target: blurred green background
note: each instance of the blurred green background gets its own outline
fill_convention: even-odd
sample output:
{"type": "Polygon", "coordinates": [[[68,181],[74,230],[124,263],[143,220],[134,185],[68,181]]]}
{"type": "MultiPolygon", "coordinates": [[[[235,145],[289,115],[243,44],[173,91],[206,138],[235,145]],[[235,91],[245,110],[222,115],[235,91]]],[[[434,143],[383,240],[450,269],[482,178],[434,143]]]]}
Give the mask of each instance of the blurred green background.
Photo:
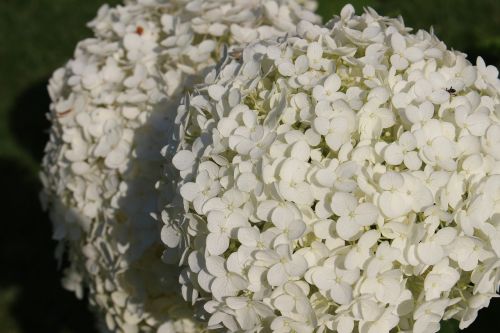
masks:
{"type": "MultiPolygon", "coordinates": [[[[92,19],[103,0],[0,0],[0,184],[4,194],[2,201],[3,224],[0,233],[0,333],[91,333],[95,332],[92,318],[84,301],[79,301],[60,287],[59,275],[53,255],[54,244],[51,240],[50,223],[38,204],[38,193],[40,186],[37,179],[38,166],[41,159],[49,125],[45,118],[49,102],[46,86],[50,73],[71,57],[77,41],[90,35],[84,24],[92,19]]],[[[391,16],[402,15],[407,25],[414,28],[428,28],[433,26],[438,36],[446,42],[449,47],[466,52],[473,60],[481,54],[488,64],[500,65],[500,0],[417,0],[413,1],[391,0],[351,1],[359,13],[363,6],[371,6],[382,14],[391,16]]],[[[493,301],[489,309],[481,311],[479,318],[466,332],[487,332],[497,331],[494,319],[500,312],[500,301],[493,301]]],[[[320,0],[319,13],[327,20],[348,1],[320,0]]],[[[442,332],[454,332],[457,324],[450,322],[445,325],[442,332]]],[[[119,1],[113,0],[107,2],[115,5],[119,1]]]]}

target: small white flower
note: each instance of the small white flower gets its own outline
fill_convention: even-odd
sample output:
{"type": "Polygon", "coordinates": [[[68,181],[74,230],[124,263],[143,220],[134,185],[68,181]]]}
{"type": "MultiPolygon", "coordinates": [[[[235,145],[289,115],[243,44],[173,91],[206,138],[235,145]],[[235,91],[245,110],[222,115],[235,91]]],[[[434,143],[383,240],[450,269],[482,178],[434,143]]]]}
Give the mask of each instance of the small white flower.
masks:
{"type": "Polygon", "coordinates": [[[235,316],[238,323],[244,331],[252,328],[261,324],[262,321],[269,318],[274,317],[274,313],[270,307],[264,303],[260,301],[256,301],[249,299],[245,297],[227,297],[226,302],[229,308],[235,310],[235,316]]]}
{"type": "Polygon", "coordinates": [[[389,270],[375,276],[367,277],[365,281],[364,280],[360,287],[360,292],[363,294],[373,294],[378,301],[384,304],[396,305],[398,301],[403,290],[402,289],[401,284],[402,276],[400,270],[389,270]]]}
{"type": "Polygon", "coordinates": [[[430,265],[434,265],[441,261],[445,255],[445,251],[444,247],[452,243],[456,236],[457,232],[454,228],[446,227],[441,229],[435,234],[432,235],[429,240],[419,243],[416,248],[417,252],[417,257],[424,263],[430,265]]]}
{"type": "Polygon", "coordinates": [[[488,255],[485,252],[485,251],[481,245],[481,241],[471,237],[464,236],[456,238],[452,245],[452,248],[449,255],[451,259],[456,261],[461,269],[465,271],[472,271],[478,264],[479,260],[488,255]]]}
{"type": "Polygon", "coordinates": [[[336,224],[336,230],[338,235],[345,240],[349,240],[357,234],[362,227],[366,227],[372,225],[376,220],[378,216],[378,210],[372,203],[364,203],[358,204],[358,203],[355,197],[346,193],[338,192],[333,195],[331,203],[331,209],[339,218],[336,224]]]}
{"type": "Polygon", "coordinates": [[[279,229],[282,234],[278,239],[275,240],[275,244],[279,244],[280,242],[279,238],[283,235],[285,243],[301,238],[306,230],[306,226],[304,222],[295,218],[293,212],[283,207],[277,207],[273,211],[271,218],[272,223],[279,229]]]}
{"type": "Polygon", "coordinates": [[[336,267],[335,262],[339,258],[330,258],[320,267],[313,268],[310,273],[312,282],[321,290],[328,292],[329,297],[336,303],[341,304],[348,304],[352,299],[352,286],[359,278],[359,269],[349,270],[336,267]]]}
{"type": "Polygon", "coordinates": [[[195,208],[197,212],[201,212],[204,204],[210,199],[216,196],[219,192],[220,188],[220,184],[216,180],[217,175],[218,171],[216,167],[209,167],[198,174],[195,182],[187,183],[181,187],[180,192],[183,198],[187,200],[193,201],[195,208]]]}
{"type": "Polygon", "coordinates": [[[357,268],[361,269],[372,254],[370,250],[377,242],[380,237],[380,233],[375,230],[371,230],[364,233],[359,239],[357,244],[355,244],[347,254],[344,263],[347,269],[352,269],[357,268]]]}
{"type": "Polygon", "coordinates": [[[207,250],[212,255],[219,255],[225,252],[229,246],[230,239],[231,235],[234,235],[238,227],[249,227],[246,217],[238,213],[231,213],[227,216],[223,211],[211,211],[207,217],[207,227],[210,233],[207,236],[207,250]]]}
{"type": "Polygon", "coordinates": [[[332,102],[338,99],[343,97],[341,93],[337,93],[341,86],[341,79],[335,73],[326,79],[323,85],[319,85],[314,87],[313,92],[313,97],[318,101],[326,100],[332,102]]]}
{"type": "Polygon", "coordinates": [[[269,268],[266,275],[268,283],[272,286],[277,286],[281,285],[291,277],[301,277],[305,272],[307,268],[307,262],[300,254],[292,254],[288,245],[282,244],[277,246],[274,250],[263,250],[256,253],[257,262],[269,268]]]}
{"type": "Polygon", "coordinates": [[[206,258],[206,268],[208,272],[213,278],[209,283],[210,290],[216,299],[219,300],[226,296],[236,296],[239,291],[244,289],[249,284],[243,277],[236,273],[228,270],[227,269],[224,264],[224,259],[217,256],[210,256],[206,258]]]}
{"type": "Polygon", "coordinates": [[[461,276],[457,270],[450,267],[447,259],[445,259],[434,266],[432,270],[428,274],[425,279],[424,286],[425,292],[425,296],[426,300],[431,300],[436,299],[441,297],[441,293],[450,291],[461,276]]]}

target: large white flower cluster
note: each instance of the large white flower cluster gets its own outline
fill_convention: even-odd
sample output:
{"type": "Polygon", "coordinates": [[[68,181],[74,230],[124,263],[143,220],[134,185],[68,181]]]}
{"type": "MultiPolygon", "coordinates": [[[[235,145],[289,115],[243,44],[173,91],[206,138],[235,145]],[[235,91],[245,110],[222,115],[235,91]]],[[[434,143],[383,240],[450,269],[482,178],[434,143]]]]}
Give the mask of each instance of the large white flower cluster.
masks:
{"type": "Polygon", "coordinates": [[[226,43],[234,53],[242,45],[254,40],[295,33],[297,23],[302,20],[317,22],[319,18],[313,13],[316,3],[311,0],[130,0],[114,8],[104,5],[99,11],[97,18],[90,23],[95,36],[79,43],[73,59],[53,74],[49,88],[52,103],[49,117],[52,123],[51,134],[43,163],[44,201],[49,206],[54,226],[54,238],[60,241],[58,255],[61,259],[65,253],[70,263],[64,282],[66,288],[75,291],[80,298],[88,288],[90,302],[101,317],[103,330],[132,333],[155,331],[161,323],[164,331],[192,332],[201,330],[204,325],[193,320],[191,308],[181,300],[176,267],[163,264],[161,257],[160,225],[150,215],[156,211],[158,196],[155,190],[155,182],[160,174],[162,158],[160,151],[166,144],[165,155],[175,146],[176,134],[173,123],[181,96],[204,78],[210,67],[215,65],[226,43]]]}
{"type": "Polygon", "coordinates": [[[419,333],[438,332],[442,319],[457,318],[461,328],[467,327],[496,294],[500,279],[500,85],[497,69],[478,58],[475,66],[462,53],[450,50],[431,33],[421,30],[412,35],[401,20],[384,17],[369,9],[360,16],[356,16],[350,4],[324,28],[302,21],[295,36],[255,43],[243,50],[241,59],[227,59],[181,107],[177,119],[183,139],[173,162],[183,179],[178,187],[186,208],[185,214],[171,216],[168,209],[164,211],[163,241],[180,252],[183,268],[180,278],[186,300],[203,305],[209,328],[221,328],[233,332],[322,332],[326,331],[380,333],[396,330],[419,333]]]}

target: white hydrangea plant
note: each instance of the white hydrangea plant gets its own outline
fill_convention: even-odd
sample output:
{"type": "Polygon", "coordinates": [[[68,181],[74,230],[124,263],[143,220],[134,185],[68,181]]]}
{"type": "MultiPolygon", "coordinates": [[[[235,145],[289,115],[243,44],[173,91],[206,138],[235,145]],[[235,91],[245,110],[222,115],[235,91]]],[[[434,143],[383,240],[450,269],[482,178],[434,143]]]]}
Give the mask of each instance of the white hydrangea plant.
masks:
{"type": "Polygon", "coordinates": [[[302,20],[318,22],[319,18],[313,12],[317,3],[313,0],[130,0],[114,8],[104,5],[89,25],[95,36],[79,43],[72,60],[53,74],[49,87],[52,104],[49,116],[52,126],[41,175],[44,185],[43,200],[49,208],[54,227],[54,238],[59,241],[58,257],[69,262],[63,285],[81,297],[87,289],[90,303],[99,316],[103,331],[124,332],[154,332],[161,325],[161,332],[196,332],[204,329],[205,324],[193,320],[191,307],[181,299],[176,266],[165,265],[161,260],[162,248],[160,234],[161,225],[150,214],[156,211],[158,196],[154,185],[161,170],[162,157],[160,151],[166,144],[165,155],[169,156],[170,146],[175,147],[176,133],[173,123],[181,96],[192,88],[195,83],[202,82],[205,75],[216,63],[225,44],[232,52],[248,42],[295,32],[296,24],[302,20]]]}
{"type": "Polygon", "coordinates": [[[171,216],[166,208],[162,235],[165,243],[179,253],[183,270],[180,277],[185,299],[203,306],[209,329],[221,329],[232,332],[355,332],[378,333],[394,331],[422,333],[438,332],[441,320],[459,319],[461,328],[467,327],[498,292],[500,277],[500,83],[497,69],[478,58],[475,66],[468,61],[465,54],[451,50],[432,33],[420,30],[413,35],[400,19],[382,17],[370,8],[358,17],[349,4],[325,28],[302,21],[295,36],[255,43],[244,49],[241,59],[226,59],[225,64],[207,77],[206,84],[181,105],[177,121],[183,136],[173,162],[182,179],[178,187],[184,203],[185,213],[171,216]]]}

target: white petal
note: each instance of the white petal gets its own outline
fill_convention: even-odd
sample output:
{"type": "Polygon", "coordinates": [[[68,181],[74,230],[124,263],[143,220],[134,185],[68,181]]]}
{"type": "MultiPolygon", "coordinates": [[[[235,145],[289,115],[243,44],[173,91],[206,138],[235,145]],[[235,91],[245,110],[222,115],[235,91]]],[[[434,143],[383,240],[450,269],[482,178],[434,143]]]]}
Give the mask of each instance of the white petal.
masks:
{"type": "MultiPolygon", "coordinates": [[[[198,273],[197,280],[197,281],[200,287],[204,290],[208,292],[210,291],[210,285],[213,281],[215,279],[213,275],[209,274],[206,270],[202,270],[198,273]]],[[[193,288],[191,286],[183,285],[183,287],[187,287],[186,292],[187,293],[192,294],[196,294],[196,290],[189,290],[193,288]]],[[[186,298],[184,295],[185,299],[189,299],[191,298],[186,298]]],[[[195,296],[193,295],[193,296],[189,295],[191,297],[195,296]]]]}
{"type": "Polygon", "coordinates": [[[141,37],[137,34],[133,33],[128,33],[130,34],[126,34],[123,40],[124,45],[127,50],[135,50],[141,47],[142,41],[141,37]]]}
{"type": "Polygon", "coordinates": [[[318,101],[322,101],[322,100],[326,99],[325,88],[322,86],[315,86],[313,89],[312,96],[313,94],[314,99],[318,101]]]}
{"type": "Polygon", "coordinates": [[[289,312],[294,310],[295,304],[295,298],[290,295],[286,294],[282,294],[275,299],[273,303],[276,308],[282,312],[289,312]]]}
{"type": "Polygon", "coordinates": [[[230,273],[229,276],[229,281],[233,288],[237,290],[241,290],[245,289],[248,285],[248,282],[243,277],[238,274],[232,273],[230,273]]]}
{"type": "Polygon", "coordinates": [[[249,299],[246,297],[229,297],[226,299],[226,303],[231,309],[236,310],[241,309],[247,307],[249,299]]]}
{"type": "Polygon", "coordinates": [[[299,140],[293,145],[291,150],[290,155],[293,158],[306,162],[309,160],[310,156],[310,151],[311,151],[310,147],[305,141],[299,140]]]}
{"type": "Polygon", "coordinates": [[[399,53],[403,53],[406,49],[406,42],[403,36],[397,32],[396,32],[391,35],[391,45],[394,51],[399,53]]]}
{"type": "Polygon", "coordinates": [[[233,229],[241,227],[245,227],[249,226],[247,217],[245,216],[241,213],[237,212],[233,212],[227,217],[227,221],[226,224],[228,228],[233,229]]]}
{"type": "Polygon", "coordinates": [[[180,193],[183,198],[188,201],[192,202],[198,195],[200,191],[200,190],[199,186],[195,183],[185,183],[180,189],[180,193]]]}
{"type": "Polygon", "coordinates": [[[398,173],[394,172],[386,172],[380,177],[379,184],[383,189],[387,190],[391,190],[400,189],[404,184],[404,179],[402,175],[398,173]]]}
{"type": "MultiPolygon", "coordinates": [[[[317,121],[325,121],[329,124],[329,119],[332,117],[333,113],[333,108],[330,102],[328,101],[322,100],[324,101],[319,101],[316,105],[314,111],[317,116],[321,118],[321,119],[317,121]]],[[[317,133],[324,134],[320,132],[319,132],[317,133]]],[[[318,126],[320,125],[318,122],[318,126]]]]}
{"type": "Polygon", "coordinates": [[[315,175],[315,178],[321,186],[328,188],[332,188],[334,184],[337,179],[337,175],[331,170],[327,168],[326,169],[322,169],[317,171],[315,175]]]}
{"type": "Polygon", "coordinates": [[[303,256],[299,254],[294,254],[291,261],[286,264],[285,265],[285,270],[290,276],[295,277],[302,277],[308,268],[308,266],[307,262],[303,256]]]}
{"type": "Polygon", "coordinates": [[[345,138],[345,134],[341,132],[334,132],[336,133],[327,134],[325,138],[325,140],[327,144],[332,150],[337,151],[339,150],[342,145],[346,142],[345,138]]]}
{"type": "Polygon", "coordinates": [[[423,59],[424,54],[422,50],[420,48],[414,47],[408,47],[404,52],[404,56],[411,62],[417,62],[423,59]]]}
{"type": "Polygon", "coordinates": [[[212,293],[213,297],[217,300],[221,300],[223,297],[228,296],[233,296],[237,295],[232,285],[228,282],[226,278],[222,278],[218,277],[213,280],[210,286],[210,290],[212,293]]]}
{"type": "Polygon", "coordinates": [[[439,262],[443,258],[444,254],[443,250],[441,246],[433,242],[426,242],[418,244],[417,249],[417,254],[419,259],[424,263],[428,265],[433,265],[439,262]]]}
{"type": "Polygon", "coordinates": [[[243,227],[238,229],[238,231],[237,236],[239,241],[244,245],[251,247],[255,247],[260,237],[260,234],[258,229],[254,227],[253,228],[249,227],[243,227]]]}
{"type": "Polygon", "coordinates": [[[178,152],[177,152],[174,157],[173,156],[172,162],[175,168],[181,171],[189,169],[193,165],[195,158],[194,153],[193,155],[192,151],[186,150],[182,150],[178,152]]]}
{"type": "Polygon", "coordinates": [[[272,286],[278,286],[282,285],[286,282],[288,277],[283,264],[279,263],[274,265],[268,270],[267,277],[268,283],[272,286]]]}
{"type": "Polygon", "coordinates": [[[341,83],[340,77],[336,74],[331,74],[326,80],[324,84],[326,90],[330,93],[332,93],[337,91],[340,89],[341,83]]]}
{"type": "Polygon", "coordinates": [[[445,227],[437,232],[433,238],[433,239],[437,244],[442,245],[447,245],[451,243],[456,237],[457,235],[457,231],[455,228],[451,227],[445,227]]]}
{"type": "Polygon", "coordinates": [[[343,239],[345,240],[349,240],[361,230],[360,225],[358,224],[353,220],[347,217],[342,216],[337,220],[336,227],[337,234],[343,239]]]}
{"type": "Polygon", "coordinates": [[[448,101],[449,101],[450,96],[448,92],[447,91],[443,89],[441,89],[434,91],[429,97],[429,99],[432,103],[437,104],[442,104],[448,101]]]}
{"type": "Polygon", "coordinates": [[[310,186],[304,182],[296,184],[292,187],[289,183],[281,182],[280,181],[279,186],[280,192],[284,199],[291,201],[297,204],[308,206],[312,205],[314,198],[311,191],[310,186]]]}
{"type": "Polygon", "coordinates": [[[282,229],[286,228],[291,221],[295,219],[294,218],[293,212],[289,209],[285,207],[277,206],[274,210],[271,217],[271,220],[275,226],[281,229],[282,229]]]}
{"type": "Polygon", "coordinates": [[[337,327],[337,332],[340,333],[350,333],[353,331],[354,325],[354,321],[352,317],[346,316],[341,316],[338,322],[337,327]]]}
{"type": "Polygon", "coordinates": [[[337,303],[342,305],[347,304],[352,300],[352,288],[347,285],[348,284],[343,284],[335,283],[330,290],[330,294],[333,300],[337,303]]]}
{"type": "Polygon", "coordinates": [[[294,65],[290,62],[286,61],[288,62],[284,62],[278,65],[278,70],[280,74],[286,77],[292,76],[295,75],[295,69],[294,65]]]}
{"type": "Polygon", "coordinates": [[[126,161],[127,153],[124,149],[113,149],[105,158],[105,165],[110,168],[118,168],[126,161]]]}
{"type": "Polygon", "coordinates": [[[207,269],[210,274],[216,277],[221,277],[225,276],[227,272],[225,268],[224,267],[224,262],[225,262],[223,258],[218,256],[210,256],[206,257],[206,262],[205,264],[207,269]]]}
{"type": "Polygon", "coordinates": [[[333,268],[331,267],[315,267],[311,277],[313,283],[321,290],[326,290],[330,289],[333,281],[334,281],[335,273],[333,268]]]}
{"type": "Polygon", "coordinates": [[[224,234],[218,233],[209,233],[206,240],[207,244],[206,245],[208,252],[213,255],[219,255],[223,253],[228,249],[229,245],[229,237],[224,234]]]}
{"type": "Polygon", "coordinates": [[[488,128],[490,124],[490,120],[488,115],[486,114],[480,114],[476,113],[471,115],[467,118],[467,127],[473,136],[483,136],[488,128]]]}
{"type": "Polygon", "coordinates": [[[323,53],[323,49],[321,45],[317,42],[313,42],[309,44],[307,51],[307,57],[311,60],[318,60],[322,58],[323,53]]]}
{"type": "Polygon", "coordinates": [[[209,34],[219,37],[219,36],[223,36],[227,30],[227,28],[228,28],[226,24],[218,23],[213,23],[215,24],[211,24],[208,30],[209,34]]]}
{"type": "Polygon", "coordinates": [[[378,204],[383,214],[390,218],[394,218],[402,216],[406,214],[410,211],[410,207],[408,202],[406,202],[404,198],[396,193],[392,193],[385,191],[380,196],[378,200],[378,204]]]}
{"type": "Polygon", "coordinates": [[[410,151],[416,148],[416,140],[414,136],[411,132],[407,131],[401,134],[398,140],[399,144],[404,150],[409,151],[410,151]]]}
{"type": "Polygon", "coordinates": [[[321,219],[327,218],[331,216],[334,213],[331,211],[330,204],[323,200],[321,200],[317,202],[315,206],[315,214],[321,219]]]}
{"type": "Polygon", "coordinates": [[[375,245],[381,235],[379,234],[381,233],[376,230],[369,230],[362,235],[358,242],[358,246],[359,246],[364,249],[368,249],[374,245],[375,245]]]}
{"type": "Polygon", "coordinates": [[[343,6],[343,7],[340,14],[341,15],[341,19],[346,21],[350,19],[355,14],[355,10],[352,4],[347,4],[343,6]]]}
{"type": "Polygon", "coordinates": [[[236,318],[241,327],[244,331],[249,331],[255,327],[259,322],[260,324],[260,319],[252,308],[246,307],[236,311],[236,318]]]}
{"type": "Polygon", "coordinates": [[[355,220],[359,225],[364,226],[368,226],[373,224],[376,222],[378,215],[378,210],[376,206],[370,203],[361,203],[355,210],[355,220]]]}
{"type": "Polygon", "coordinates": [[[161,238],[162,242],[170,248],[174,248],[179,244],[181,237],[180,233],[175,229],[172,226],[164,225],[161,231],[161,238]]]}
{"type": "Polygon", "coordinates": [[[256,189],[258,182],[256,175],[250,172],[245,172],[240,175],[237,180],[237,188],[244,192],[251,192],[256,189]]]}
{"type": "Polygon", "coordinates": [[[208,91],[209,95],[212,99],[216,101],[220,101],[220,100],[226,91],[226,90],[223,86],[216,84],[208,87],[208,91]]]}
{"type": "Polygon", "coordinates": [[[352,248],[347,254],[344,261],[344,264],[347,269],[354,269],[358,267],[360,268],[369,257],[365,255],[356,248],[352,248]]]}
{"type": "Polygon", "coordinates": [[[390,62],[396,70],[403,70],[407,68],[409,64],[409,61],[405,58],[402,56],[398,54],[393,54],[390,58],[390,62]]]}
{"type": "Polygon", "coordinates": [[[266,200],[261,202],[260,202],[258,207],[257,208],[257,217],[262,220],[265,221],[271,221],[271,214],[276,206],[278,206],[278,202],[273,200],[266,200]]]}
{"type": "Polygon", "coordinates": [[[292,220],[288,226],[288,236],[290,240],[295,240],[302,237],[303,236],[306,229],[306,226],[304,222],[300,220],[294,220],[293,222],[292,220]]]}
{"type": "Polygon", "coordinates": [[[217,211],[210,211],[207,215],[207,227],[210,232],[220,232],[220,228],[221,226],[225,226],[227,223],[226,216],[225,218],[225,214],[223,211],[219,211],[215,210],[217,211]]]}
{"type": "Polygon", "coordinates": [[[348,193],[341,192],[337,192],[332,196],[331,207],[332,211],[338,216],[346,216],[355,211],[355,210],[358,205],[357,199],[352,195],[348,193]]]}
{"type": "Polygon", "coordinates": [[[222,199],[217,197],[214,197],[205,202],[202,210],[205,215],[209,215],[209,212],[217,210],[222,211],[226,208],[226,206],[222,199]]]}
{"type": "Polygon", "coordinates": [[[385,148],[384,153],[384,158],[387,163],[391,165],[398,165],[402,163],[404,159],[403,151],[399,145],[394,143],[391,143],[385,148]]]}
{"type": "Polygon", "coordinates": [[[407,168],[411,170],[419,170],[422,164],[422,162],[418,155],[418,153],[414,151],[412,151],[404,155],[404,163],[407,168]]]}
{"type": "Polygon", "coordinates": [[[308,58],[304,55],[302,55],[298,57],[295,62],[295,69],[296,73],[301,74],[305,72],[306,72],[309,67],[309,63],[308,58]]]}
{"type": "Polygon", "coordinates": [[[238,127],[238,124],[234,119],[225,117],[221,119],[217,125],[217,128],[221,134],[221,135],[225,137],[229,137],[234,130],[238,127]]]}
{"type": "Polygon", "coordinates": [[[313,123],[313,127],[315,130],[317,132],[322,135],[327,135],[329,131],[330,127],[328,119],[322,117],[318,117],[314,119],[313,123]]]}
{"type": "Polygon", "coordinates": [[[392,101],[393,105],[397,108],[406,108],[411,101],[411,99],[407,94],[403,92],[398,92],[400,93],[397,93],[392,97],[392,101]]]}

